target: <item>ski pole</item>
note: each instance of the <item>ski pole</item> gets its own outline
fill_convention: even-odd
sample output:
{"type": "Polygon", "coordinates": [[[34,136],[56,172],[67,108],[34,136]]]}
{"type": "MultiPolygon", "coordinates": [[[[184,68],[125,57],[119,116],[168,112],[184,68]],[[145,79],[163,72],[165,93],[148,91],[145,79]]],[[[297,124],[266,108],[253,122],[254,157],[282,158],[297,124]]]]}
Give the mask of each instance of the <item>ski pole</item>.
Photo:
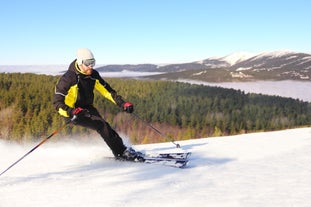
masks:
{"type": "Polygon", "coordinates": [[[171,138],[167,136],[162,133],[157,129],[150,123],[144,120],[134,112],[132,113],[131,114],[151,128],[161,136],[167,139],[171,140],[172,143],[178,148],[180,148],[180,146],[177,142],[176,144],[175,141],[171,138]]]}
{"type": "Polygon", "coordinates": [[[0,174],[0,176],[2,175],[18,163],[27,156],[40,146],[53,136],[57,134],[60,131],[68,124],[72,121],[76,119],[78,117],[74,116],[71,120],[67,121],[67,122],[57,129],[51,134],[44,139],[38,144],[28,152],[15,162],[11,165],[5,170],[0,174]]]}

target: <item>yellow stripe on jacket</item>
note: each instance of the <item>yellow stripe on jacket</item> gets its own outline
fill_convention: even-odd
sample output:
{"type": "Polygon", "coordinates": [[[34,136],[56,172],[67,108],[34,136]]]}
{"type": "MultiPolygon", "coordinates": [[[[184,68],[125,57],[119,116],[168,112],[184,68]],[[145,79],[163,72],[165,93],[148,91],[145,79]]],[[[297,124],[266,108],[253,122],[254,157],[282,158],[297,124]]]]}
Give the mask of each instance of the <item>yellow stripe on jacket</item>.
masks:
{"type": "Polygon", "coordinates": [[[99,91],[101,94],[102,95],[109,100],[115,104],[116,104],[116,103],[113,98],[111,94],[99,81],[99,80],[96,79],[95,84],[95,89],[99,91]]]}

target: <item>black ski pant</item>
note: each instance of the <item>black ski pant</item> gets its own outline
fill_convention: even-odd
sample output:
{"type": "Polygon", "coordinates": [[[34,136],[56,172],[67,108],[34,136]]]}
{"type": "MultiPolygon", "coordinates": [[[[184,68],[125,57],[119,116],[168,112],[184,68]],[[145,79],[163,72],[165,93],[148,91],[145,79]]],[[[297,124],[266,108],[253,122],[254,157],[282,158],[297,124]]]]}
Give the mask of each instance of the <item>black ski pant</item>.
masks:
{"type": "Polygon", "coordinates": [[[126,148],[121,138],[114,129],[112,129],[110,125],[103,119],[95,107],[92,106],[84,107],[84,109],[88,110],[88,112],[81,114],[72,122],[76,125],[85,127],[91,129],[96,130],[101,136],[112,151],[113,155],[117,157],[121,156],[126,148]]]}

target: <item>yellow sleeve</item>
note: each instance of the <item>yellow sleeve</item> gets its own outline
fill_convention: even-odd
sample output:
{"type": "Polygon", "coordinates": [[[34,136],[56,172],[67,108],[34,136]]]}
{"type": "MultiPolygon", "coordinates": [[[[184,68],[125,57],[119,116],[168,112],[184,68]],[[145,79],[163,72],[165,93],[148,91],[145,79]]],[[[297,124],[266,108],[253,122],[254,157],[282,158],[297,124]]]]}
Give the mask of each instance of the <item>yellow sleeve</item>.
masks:
{"type": "Polygon", "coordinates": [[[99,91],[101,94],[102,95],[109,100],[115,104],[116,104],[115,100],[113,99],[112,94],[98,81],[100,80],[96,80],[95,85],[95,89],[99,91]]]}

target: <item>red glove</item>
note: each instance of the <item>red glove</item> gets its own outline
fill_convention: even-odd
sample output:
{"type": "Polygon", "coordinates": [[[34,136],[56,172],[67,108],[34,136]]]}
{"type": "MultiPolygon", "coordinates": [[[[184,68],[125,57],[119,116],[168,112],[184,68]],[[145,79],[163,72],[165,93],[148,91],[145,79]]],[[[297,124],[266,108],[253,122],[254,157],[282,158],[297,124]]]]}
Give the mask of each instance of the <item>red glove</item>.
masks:
{"type": "Polygon", "coordinates": [[[72,109],[70,113],[71,117],[75,119],[83,117],[89,117],[91,116],[88,110],[86,109],[80,108],[82,107],[79,107],[72,109]]]}
{"type": "Polygon", "coordinates": [[[123,105],[123,110],[128,113],[132,113],[134,111],[134,107],[132,103],[128,102],[125,102],[123,105]]]}
{"type": "Polygon", "coordinates": [[[77,117],[81,112],[82,114],[82,112],[84,109],[80,107],[78,107],[73,109],[72,108],[71,114],[72,116],[76,115],[77,117]]]}

